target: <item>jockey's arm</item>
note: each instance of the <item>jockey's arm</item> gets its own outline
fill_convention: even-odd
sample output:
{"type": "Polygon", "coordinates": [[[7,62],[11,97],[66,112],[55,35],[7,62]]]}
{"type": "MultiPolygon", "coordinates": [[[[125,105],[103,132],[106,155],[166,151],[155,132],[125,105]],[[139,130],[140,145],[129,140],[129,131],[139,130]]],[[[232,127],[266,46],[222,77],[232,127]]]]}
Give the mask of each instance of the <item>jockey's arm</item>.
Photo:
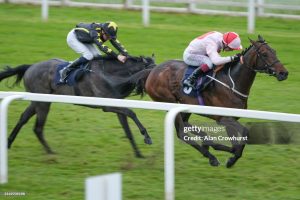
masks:
{"type": "Polygon", "coordinates": [[[112,56],[116,58],[118,57],[118,54],[117,54],[111,49],[107,46],[103,44],[102,39],[101,41],[99,33],[96,32],[97,34],[96,38],[95,36],[91,34],[91,36],[93,36],[94,43],[96,44],[101,51],[110,56],[112,56]]]}
{"type": "Polygon", "coordinates": [[[217,47],[209,45],[206,49],[208,57],[209,57],[214,65],[221,65],[226,63],[231,62],[231,57],[229,56],[225,57],[221,57],[217,50],[217,47]]]}
{"type": "Polygon", "coordinates": [[[128,56],[128,53],[124,46],[118,41],[120,40],[115,39],[111,39],[110,41],[111,43],[122,55],[127,56],[128,56]]]}

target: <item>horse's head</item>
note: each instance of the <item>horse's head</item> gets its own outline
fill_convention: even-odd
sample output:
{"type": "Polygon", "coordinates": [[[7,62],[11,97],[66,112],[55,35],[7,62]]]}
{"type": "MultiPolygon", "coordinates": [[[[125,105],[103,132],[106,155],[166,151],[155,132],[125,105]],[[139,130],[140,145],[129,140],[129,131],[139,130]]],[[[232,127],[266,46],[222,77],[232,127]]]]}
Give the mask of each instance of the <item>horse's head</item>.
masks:
{"type": "Polygon", "coordinates": [[[136,73],[137,72],[145,69],[152,68],[155,66],[154,56],[150,57],[138,56],[140,57],[129,56],[125,64],[126,65],[128,66],[128,70],[132,73],[136,73]]]}
{"type": "Polygon", "coordinates": [[[248,67],[255,71],[256,72],[261,72],[274,76],[280,81],[287,79],[288,75],[288,72],[278,58],[277,59],[276,51],[269,46],[265,41],[262,36],[259,35],[257,41],[252,41],[254,40],[249,39],[252,45],[242,53],[246,55],[244,55],[244,61],[248,67]]]}

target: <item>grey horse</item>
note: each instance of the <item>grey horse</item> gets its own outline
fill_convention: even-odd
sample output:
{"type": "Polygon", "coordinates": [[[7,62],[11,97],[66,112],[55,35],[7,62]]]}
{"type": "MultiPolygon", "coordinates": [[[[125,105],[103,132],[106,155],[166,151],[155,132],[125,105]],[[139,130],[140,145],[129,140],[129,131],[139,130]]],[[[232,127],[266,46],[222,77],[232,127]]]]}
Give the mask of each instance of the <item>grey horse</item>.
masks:
{"type": "MultiPolygon", "coordinates": [[[[115,98],[124,98],[130,95],[135,88],[136,84],[129,81],[127,78],[134,76],[134,74],[143,70],[149,70],[155,66],[153,58],[140,56],[141,57],[129,57],[124,64],[114,59],[108,57],[97,60],[89,61],[90,72],[85,75],[72,87],[64,84],[60,85],[55,84],[54,77],[58,66],[66,61],[58,59],[53,59],[29,65],[23,65],[13,68],[7,66],[4,70],[0,72],[0,81],[6,78],[13,76],[17,77],[14,85],[19,84],[22,79],[24,80],[24,84],[26,91],[34,93],[54,94],[61,95],[73,95],[94,97],[115,98]]],[[[36,115],[36,122],[34,126],[34,132],[47,153],[54,153],[44,138],[43,131],[51,103],[43,102],[31,102],[31,103],[22,114],[17,124],[12,131],[8,139],[8,147],[9,149],[23,125],[27,123],[30,118],[36,115]]],[[[136,144],[128,123],[127,118],[128,116],[135,122],[144,138],[144,142],[147,144],[152,144],[152,141],[146,130],[132,110],[125,108],[97,106],[89,106],[93,108],[99,108],[106,112],[111,112],[116,113],[121,124],[132,146],[136,157],[143,157],[136,144]]]]}

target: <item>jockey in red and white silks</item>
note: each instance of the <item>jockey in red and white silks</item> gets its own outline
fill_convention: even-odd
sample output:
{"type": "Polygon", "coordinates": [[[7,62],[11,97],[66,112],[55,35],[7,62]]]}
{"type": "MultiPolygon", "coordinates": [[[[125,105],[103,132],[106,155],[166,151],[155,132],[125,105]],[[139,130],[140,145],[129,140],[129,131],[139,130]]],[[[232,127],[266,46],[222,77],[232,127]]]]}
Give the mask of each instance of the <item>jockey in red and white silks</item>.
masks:
{"type": "Polygon", "coordinates": [[[235,32],[230,32],[223,34],[219,32],[213,31],[215,32],[209,32],[192,40],[189,45],[185,50],[183,55],[183,59],[186,64],[194,66],[199,66],[202,64],[207,64],[210,69],[215,65],[219,65],[227,63],[232,61],[232,56],[222,57],[218,54],[223,50],[226,51],[234,50],[238,50],[242,49],[241,42],[240,38],[239,38],[238,34],[234,33],[235,32]]]}
{"type": "Polygon", "coordinates": [[[219,32],[213,31],[200,36],[191,41],[187,48],[185,50],[183,54],[183,61],[188,65],[199,67],[195,71],[184,83],[186,86],[194,87],[194,83],[201,73],[206,72],[211,69],[212,69],[214,65],[221,65],[233,61],[237,61],[241,59],[239,54],[233,56],[221,57],[220,54],[221,50],[225,51],[240,50],[242,49],[241,40],[238,34],[234,32],[228,32],[223,34],[219,32]]]}

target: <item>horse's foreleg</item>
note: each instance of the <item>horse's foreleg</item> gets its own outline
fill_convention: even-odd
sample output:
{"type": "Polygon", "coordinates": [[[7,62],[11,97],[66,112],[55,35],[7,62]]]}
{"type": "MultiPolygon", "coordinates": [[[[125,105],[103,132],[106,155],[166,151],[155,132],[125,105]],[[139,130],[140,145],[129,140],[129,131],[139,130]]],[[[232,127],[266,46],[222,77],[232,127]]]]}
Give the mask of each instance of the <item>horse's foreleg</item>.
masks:
{"type": "Polygon", "coordinates": [[[36,117],[36,122],[34,127],[34,131],[41,144],[42,144],[44,148],[48,154],[52,154],[53,152],[48,144],[44,138],[44,136],[43,132],[44,126],[46,122],[47,117],[50,107],[51,104],[49,103],[37,103],[36,109],[37,119],[36,117]]]}
{"type": "Polygon", "coordinates": [[[26,109],[22,114],[16,126],[15,126],[8,139],[8,148],[10,148],[16,137],[23,125],[27,123],[30,118],[36,113],[35,110],[34,104],[32,102],[31,105],[28,107],[26,109]]]}
{"type": "Polygon", "coordinates": [[[136,157],[140,158],[144,158],[143,157],[138,148],[136,144],[133,136],[129,126],[128,121],[126,116],[122,114],[117,114],[120,122],[124,130],[126,135],[130,142],[134,151],[136,157]]]}
{"type": "Polygon", "coordinates": [[[106,112],[111,112],[124,115],[130,117],[135,123],[139,129],[141,133],[144,137],[144,142],[147,144],[152,144],[152,140],[150,136],[148,135],[147,131],[143,125],[141,123],[134,112],[131,110],[127,108],[109,107],[102,107],[103,111],[106,112]]]}
{"type": "MultiPolygon", "coordinates": [[[[219,124],[221,124],[225,126],[226,128],[227,134],[229,137],[233,137],[233,136],[237,137],[239,132],[243,137],[249,136],[248,135],[248,130],[243,126],[235,119],[231,117],[222,117],[219,122],[219,124]]],[[[245,145],[246,141],[242,142],[244,143],[240,143],[237,141],[232,141],[233,148],[232,149],[231,153],[235,154],[234,155],[233,157],[229,158],[229,159],[226,166],[229,168],[233,166],[242,155],[245,145]]]]}
{"type": "Polygon", "coordinates": [[[186,143],[190,145],[200,152],[203,156],[208,158],[211,166],[216,166],[220,165],[220,164],[216,157],[209,152],[208,148],[205,147],[200,145],[194,141],[186,141],[184,138],[185,135],[186,137],[186,133],[184,133],[184,122],[183,122],[181,114],[178,114],[176,117],[175,122],[175,126],[177,134],[177,137],[186,143]]]}
{"type": "Polygon", "coordinates": [[[191,115],[191,113],[181,113],[182,120],[184,123],[188,123],[188,121],[191,115]]]}

